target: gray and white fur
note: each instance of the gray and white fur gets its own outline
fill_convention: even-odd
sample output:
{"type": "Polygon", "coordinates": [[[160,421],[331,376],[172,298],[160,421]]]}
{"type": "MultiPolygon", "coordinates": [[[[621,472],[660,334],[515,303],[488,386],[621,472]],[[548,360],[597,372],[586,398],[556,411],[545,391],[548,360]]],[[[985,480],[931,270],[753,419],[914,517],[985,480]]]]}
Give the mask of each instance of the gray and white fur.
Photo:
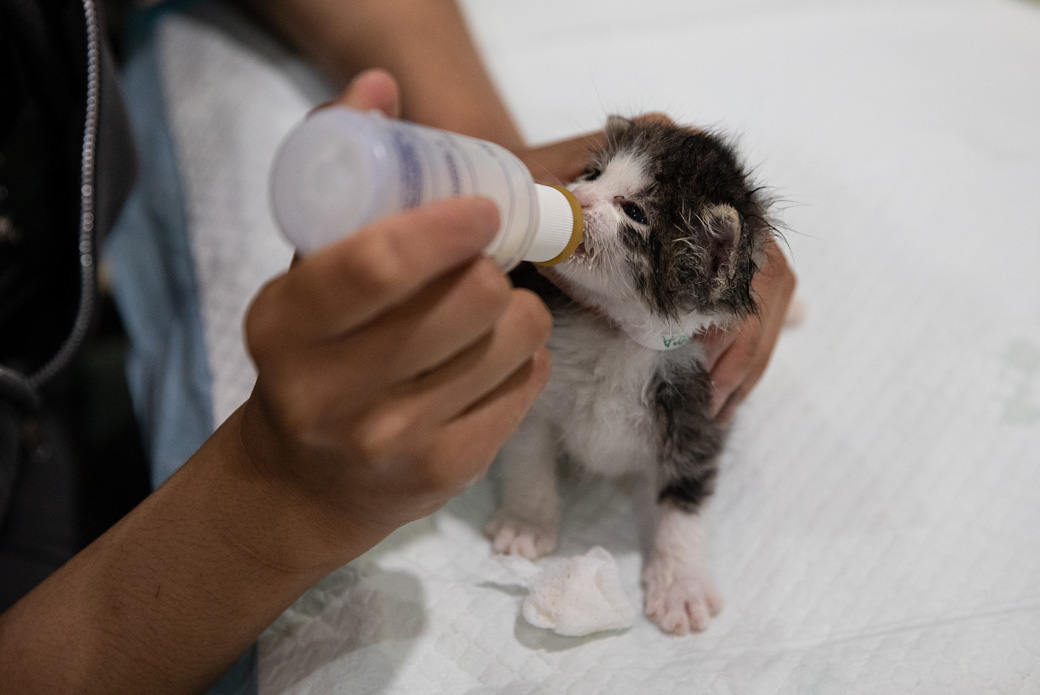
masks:
{"type": "Polygon", "coordinates": [[[646,614],[666,632],[681,634],[705,629],[722,604],[705,568],[702,505],[712,492],[726,432],[710,415],[711,385],[699,342],[686,339],[710,326],[725,326],[757,311],[750,283],[763,259],[763,247],[774,232],[759,190],[753,187],[731,148],[717,135],[676,125],[663,118],[635,121],[611,116],[607,128],[607,147],[592,156],[586,173],[570,186],[585,215],[585,236],[574,256],[533,279],[555,315],[549,346],[554,359],[551,380],[517,432],[498,455],[502,481],[500,508],[486,529],[496,551],[536,558],[554,550],[560,518],[555,466],[561,455],[587,470],[609,476],[635,472],[647,473],[656,492],[655,531],[643,575],[646,614]]]}

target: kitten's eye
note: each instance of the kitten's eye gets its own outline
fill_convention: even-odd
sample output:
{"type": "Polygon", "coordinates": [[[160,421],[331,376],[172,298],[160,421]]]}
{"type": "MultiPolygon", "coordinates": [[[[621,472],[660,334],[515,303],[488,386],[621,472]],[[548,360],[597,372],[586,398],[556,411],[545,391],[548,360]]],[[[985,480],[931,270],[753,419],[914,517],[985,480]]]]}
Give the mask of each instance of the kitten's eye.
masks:
{"type": "Polygon", "coordinates": [[[629,218],[638,223],[644,225],[648,223],[647,217],[641,207],[634,203],[627,202],[622,205],[622,209],[629,218]]]}
{"type": "Polygon", "coordinates": [[[602,172],[596,168],[590,167],[584,171],[580,178],[585,181],[594,181],[599,178],[602,172]]]}

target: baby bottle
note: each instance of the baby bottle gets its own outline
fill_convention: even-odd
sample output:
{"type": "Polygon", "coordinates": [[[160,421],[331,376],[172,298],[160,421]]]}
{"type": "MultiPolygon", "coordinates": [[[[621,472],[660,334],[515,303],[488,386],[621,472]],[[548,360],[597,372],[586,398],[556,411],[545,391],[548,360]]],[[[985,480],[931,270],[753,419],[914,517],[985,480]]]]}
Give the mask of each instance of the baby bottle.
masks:
{"type": "Polygon", "coordinates": [[[283,232],[304,255],[344,237],[373,220],[435,200],[461,195],[480,195],[492,199],[499,209],[501,226],[486,252],[508,271],[523,259],[548,266],[568,259],[582,239],[583,219],[580,205],[568,190],[534,183],[525,165],[516,156],[496,144],[387,117],[376,111],[362,112],[339,106],[320,109],[304,120],[287,137],[276,156],[271,177],[271,196],[274,214],[283,232]]]}

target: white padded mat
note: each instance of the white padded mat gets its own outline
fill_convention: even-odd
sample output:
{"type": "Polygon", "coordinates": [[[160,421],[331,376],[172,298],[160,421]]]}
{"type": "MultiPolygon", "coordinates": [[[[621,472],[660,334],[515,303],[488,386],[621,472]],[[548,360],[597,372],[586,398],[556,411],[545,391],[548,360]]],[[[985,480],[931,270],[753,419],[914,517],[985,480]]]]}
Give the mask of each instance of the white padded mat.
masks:
{"type": "MultiPolygon", "coordinates": [[[[710,562],[727,607],[706,634],[668,638],[641,617],[629,632],[572,640],[534,629],[518,618],[520,595],[492,581],[488,544],[478,530],[493,510],[493,487],[483,482],[432,518],[403,529],[362,559],[330,576],[281,618],[261,640],[262,693],[487,693],[929,694],[1040,693],[1040,3],[1008,0],[883,2],[596,0],[484,3],[468,0],[466,11],[503,93],[532,142],[562,137],[599,126],[607,113],[663,110],[692,123],[718,125],[735,134],[762,181],[779,188],[808,320],[784,335],[766,377],[740,413],[711,514],[710,562]]],[[[239,337],[242,312],[255,288],[289,260],[266,209],[266,170],[276,141],[321,92],[290,57],[219,9],[166,20],[160,35],[171,120],[186,190],[219,418],[246,397],[253,377],[239,337]]],[[[570,556],[600,544],[616,555],[627,593],[638,601],[640,559],[630,482],[571,482],[560,551],[570,556]]]]}

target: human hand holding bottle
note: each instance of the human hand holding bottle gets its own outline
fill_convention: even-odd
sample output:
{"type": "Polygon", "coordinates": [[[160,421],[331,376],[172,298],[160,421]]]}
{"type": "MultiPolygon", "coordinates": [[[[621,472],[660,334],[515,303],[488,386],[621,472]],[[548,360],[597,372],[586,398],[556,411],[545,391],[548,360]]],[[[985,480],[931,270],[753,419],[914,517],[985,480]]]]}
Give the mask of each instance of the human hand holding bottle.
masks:
{"type": "MultiPolygon", "coordinates": [[[[544,345],[552,324],[546,308],[532,293],[512,289],[497,263],[480,255],[498,228],[498,212],[488,200],[457,197],[377,221],[346,239],[306,256],[260,291],[246,318],[247,342],[260,374],[254,392],[239,414],[247,464],[299,502],[301,517],[335,547],[340,534],[380,537],[402,524],[429,514],[482,475],[499,448],[512,433],[549,376],[549,357],[544,345]]],[[[377,107],[392,116],[396,114],[396,86],[385,72],[361,74],[339,103],[359,109],[377,107]]]]}

